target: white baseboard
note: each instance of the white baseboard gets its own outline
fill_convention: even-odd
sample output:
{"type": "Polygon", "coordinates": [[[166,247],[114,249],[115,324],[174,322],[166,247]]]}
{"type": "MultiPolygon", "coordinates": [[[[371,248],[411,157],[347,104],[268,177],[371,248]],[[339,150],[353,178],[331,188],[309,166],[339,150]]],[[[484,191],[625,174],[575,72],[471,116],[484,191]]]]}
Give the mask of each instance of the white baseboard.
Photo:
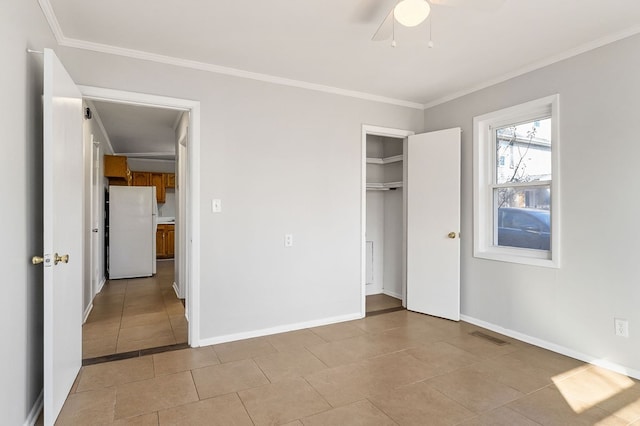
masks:
{"type": "Polygon", "coordinates": [[[93,307],[93,303],[90,303],[88,307],[85,310],[83,314],[83,317],[82,324],[86,323],[86,322],[91,311],[93,307]]]}
{"type": "Polygon", "coordinates": [[[43,407],[43,389],[39,395],[37,399],[31,409],[24,423],[24,426],[33,426],[36,422],[43,407]]]}
{"type": "Polygon", "coordinates": [[[618,364],[576,351],[572,349],[534,337],[490,323],[465,315],[461,315],[461,320],[507,336],[551,351],[601,367],[611,370],[618,373],[623,374],[636,379],[640,379],[640,371],[623,366],[618,364]]]}
{"type": "Polygon", "coordinates": [[[184,296],[181,295],[179,291],[179,288],[176,282],[174,282],[172,288],[173,288],[176,295],[178,299],[184,299],[184,296]]]}
{"type": "Polygon", "coordinates": [[[380,294],[383,292],[383,288],[376,284],[367,284],[366,287],[366,296],[380,294]]]}
{"type": "Polygon", "coordinates": [[[346,315],[327,318],[305,322],[291,324],[263,329],[247,332],[232,334],[209,338],[203,338],[199,340],[200,346],[206,346],[223,343],[246,339],[265,336],[280,333],[321,326],[342,322],[354,320],[362,318],[360,312],[346,315]]]}
{"type": "Polygon", "coordinates": [[[102,290],[106,282],[106,278],[104,277],[103,277],[99,285],[98,284],[98,289],[96,294],[100,293],[102,290]]]}
{"type": "Polygon", "coordinates": [[[394,298],[402,300],[402,295],[397,293],[386,290],[383,290],[383,294],[387,295],[394,298]]]}

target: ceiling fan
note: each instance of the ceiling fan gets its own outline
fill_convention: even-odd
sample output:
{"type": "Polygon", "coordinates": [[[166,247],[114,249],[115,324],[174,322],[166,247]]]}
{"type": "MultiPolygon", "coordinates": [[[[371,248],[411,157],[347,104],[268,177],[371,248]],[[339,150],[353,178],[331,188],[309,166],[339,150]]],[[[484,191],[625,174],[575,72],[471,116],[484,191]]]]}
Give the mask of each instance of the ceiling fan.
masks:
{"type": "MultiPolygon", "coordinates": [[[[419,25],[429,17],[432,6],[444,6],[469,9],[474,10],[493,10],[498,8],[507,0],[397,0],[372,37],[372,41],[378,41],[387,40],[394,35],[396,22],[406,27],[413,27],[419,25]]],[[[393,39],[391,46],[396,47],[395,39],[393,39]]],[[[434,46],[431,39],[428,47],[434,46]]]]}

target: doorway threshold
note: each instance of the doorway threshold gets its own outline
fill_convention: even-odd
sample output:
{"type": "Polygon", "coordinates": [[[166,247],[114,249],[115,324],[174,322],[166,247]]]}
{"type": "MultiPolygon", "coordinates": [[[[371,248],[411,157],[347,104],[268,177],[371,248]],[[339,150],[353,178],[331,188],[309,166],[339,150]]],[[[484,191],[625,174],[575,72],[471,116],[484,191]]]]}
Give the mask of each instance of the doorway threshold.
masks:
{"type": "Polygon", "coordinates": [[[134,358],[177,350],[186,349],[190,347],[188,343],[178,343],[180,344],[175,344],[151,348],[143,349],[120,353],[84,359],[82,361],[82,366],[86,366],[91,365],[108,362],[134,358]]]}
{"type": "Polygon", "coordinates": [[[399,307],[395,307],[386,309],[378,310],[376,311],[366,312],[366,317],[369,317],[388,313],[405,310],[407,309],[399,305],[399,307]]]}

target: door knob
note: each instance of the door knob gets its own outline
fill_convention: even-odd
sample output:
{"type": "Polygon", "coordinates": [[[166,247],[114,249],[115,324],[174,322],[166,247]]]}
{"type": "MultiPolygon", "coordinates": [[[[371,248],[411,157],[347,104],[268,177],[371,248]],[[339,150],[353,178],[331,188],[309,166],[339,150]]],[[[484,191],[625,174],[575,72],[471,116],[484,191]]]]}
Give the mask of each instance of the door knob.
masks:
{"type": "Polygon", "coordinates": [[[54,258],[54,263],[56,266],[59,262],[68,263],[69,261],[69,256],[68,254],[60,256],[59,257],[58,253],[55,253],[54,258]]]}
{"type": "Polygon", "coordinates": [[[455,239],[456,235],[456,233],[455,232],[452,232],[448,233],[448,238],[453,239],[455,239]]]}
{"type": "Polygon", "coordinates": [[[33,256],[32,259],[32,264],[35,265],[40,264],[44,262],[44,257],[37,256],[33,256]]]}
{"type": "Polygon", "coordinates": [[[93,228],[92,231],[94,233],[98,233],[98,228],[93,228]]]}

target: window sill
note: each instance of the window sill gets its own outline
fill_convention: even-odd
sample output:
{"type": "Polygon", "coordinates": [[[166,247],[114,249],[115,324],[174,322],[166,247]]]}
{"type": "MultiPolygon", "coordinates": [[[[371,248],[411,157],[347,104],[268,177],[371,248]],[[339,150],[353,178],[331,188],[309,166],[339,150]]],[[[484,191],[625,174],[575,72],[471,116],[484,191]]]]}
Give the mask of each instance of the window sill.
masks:
{"type": "Polygon", "coordinates": [[[559,262],[555,259],[548,259],[548,252],[542,252],[537,250],[517,249],[500,249],[496,248],[492,250],[474,250],[474,257],[482,259],[527,265],[551,268],[559,268],[559,262]]]}

